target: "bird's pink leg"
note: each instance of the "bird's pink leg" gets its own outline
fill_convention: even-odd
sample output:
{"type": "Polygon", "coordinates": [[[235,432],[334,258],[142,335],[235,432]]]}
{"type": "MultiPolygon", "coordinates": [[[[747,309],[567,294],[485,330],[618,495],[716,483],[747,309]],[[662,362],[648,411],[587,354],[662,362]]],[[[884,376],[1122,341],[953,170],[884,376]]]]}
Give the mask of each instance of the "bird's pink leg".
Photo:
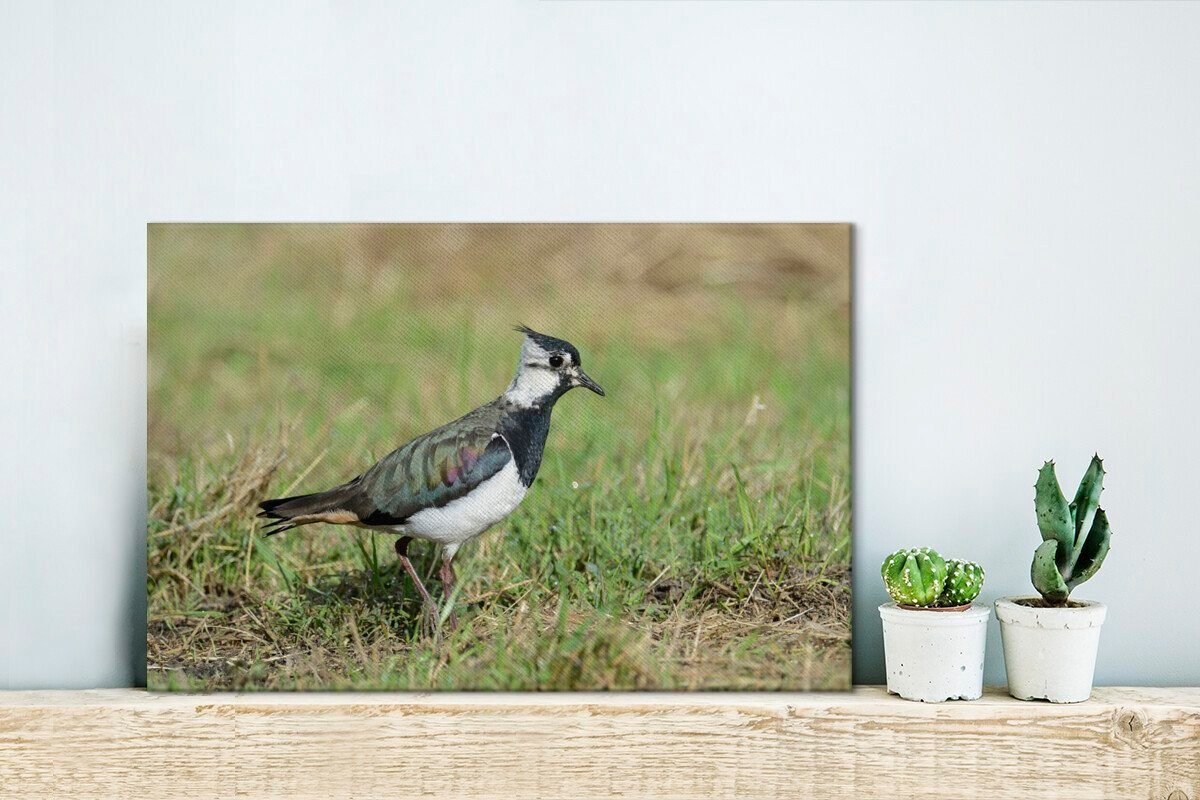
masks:
{"type": "MultiPolygon", "coordinates": [[[[450,603],[452,594],[456,581],[456,576],[451,563],[452,558],[443,558],[441,570],[439,574],[442,583],[444,603],[450,603]]],[[[446,627],[447,631],[451,632],[455,630],[457,625],[456,615],[452,607],[446,621],[446,627]]]]}
{"type": "Polygon", "coordinates": [[[436,619],[437,611],[434,601],[419,577],[407,554],[408,545],[412,541],[411,537],[403,536],[396,541],[395,549],[401,563],[407,573],[412,580],[423,600],[426,612],[434,619],[436,619]]]}

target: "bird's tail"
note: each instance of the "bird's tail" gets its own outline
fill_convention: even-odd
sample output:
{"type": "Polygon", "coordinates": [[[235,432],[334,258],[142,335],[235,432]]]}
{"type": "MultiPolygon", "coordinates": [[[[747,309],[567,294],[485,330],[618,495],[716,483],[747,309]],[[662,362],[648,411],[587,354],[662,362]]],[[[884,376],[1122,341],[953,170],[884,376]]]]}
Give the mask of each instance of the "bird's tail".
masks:
{"type": "Polygon", "coordinates": [[[265,535],[270,535],[314,522],[322,522],[347,523],[357,521],[357,516],[344,508],[344,502],[347,498],[349,486],[343,485],[324,492],[266,500],[260,503],[258,517],[270,520],[263,528],[265,535]]]}

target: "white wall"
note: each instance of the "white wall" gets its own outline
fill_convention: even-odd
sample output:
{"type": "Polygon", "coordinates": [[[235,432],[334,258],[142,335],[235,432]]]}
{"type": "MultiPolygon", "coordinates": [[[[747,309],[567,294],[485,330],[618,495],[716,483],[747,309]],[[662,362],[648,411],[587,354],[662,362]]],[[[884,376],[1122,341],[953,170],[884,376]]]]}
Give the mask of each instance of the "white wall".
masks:
{"type": "MultiPolygon", "coordinates": [[[[1110,469],[1104,500],[1117,533],[1108,563],[1080,595],[1110,603],[1097,677],[1111,683],[1200,684],[1200,623],[1193,612],[1200,536],[1195,510],[1200,346],[1193,317],[1200,277],[1200,5],[472,4],[140,5],[10,3],[1,25],[0,322],[0,487],[0,687],[124,685],[137,679],[143,633],[144,225],[147,220],[848,220],[856,223],[856,679],[881,680],[877,564],[896,546],[924,543],[986,564],[985,598],[1024,590],[1036,535],[1031,500],[1036,467],[1053,456],[1071,486],[1095,449],[1110,469]]],[[[997,638],[993,631],[987,680],[1003,681],[997,638]]]]}

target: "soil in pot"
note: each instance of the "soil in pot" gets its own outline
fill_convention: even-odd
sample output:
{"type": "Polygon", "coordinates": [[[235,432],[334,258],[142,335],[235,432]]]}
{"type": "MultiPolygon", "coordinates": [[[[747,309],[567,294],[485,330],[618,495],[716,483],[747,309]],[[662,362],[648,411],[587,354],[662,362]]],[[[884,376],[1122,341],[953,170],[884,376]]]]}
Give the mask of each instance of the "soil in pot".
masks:
{"type": "Polygon", "coordinates": [[[899,608],[910,611],[956,612],[960,612],[968,610],[972,607],[972,603],[962,604],[962,605],[942,607],[927,607],[913,606],[902,604],[896,604],[899,608]]]}
{"type": "Polygon", "coordinates": [[[1031,597],[1027,598],[1020,598],[1012,600],[1015,604],[1032,608],[1083,608],[1088,607],[1088,604],[1072,600],[1068,600],[1062,604],[1054,604],[1047,602],[1043,597],[1031,597]]]}

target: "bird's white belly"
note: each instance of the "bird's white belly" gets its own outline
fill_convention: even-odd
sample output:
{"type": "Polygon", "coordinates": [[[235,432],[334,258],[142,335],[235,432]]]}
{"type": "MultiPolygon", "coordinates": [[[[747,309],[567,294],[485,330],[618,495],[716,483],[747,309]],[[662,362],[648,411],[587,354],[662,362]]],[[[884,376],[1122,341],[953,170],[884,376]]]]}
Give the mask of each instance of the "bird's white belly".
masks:
{"type": "Polygon", "coordinates": [[[424,509],[410,516],[402,526],[397,526],[397,530],[413,537],[443,544],[460,544],[476,536],[511,513],[524,497],[527,487],[520,482],[515,460],[510,460],[498,473],[480,484],[474,491],[441,507],[424,509]]]}

